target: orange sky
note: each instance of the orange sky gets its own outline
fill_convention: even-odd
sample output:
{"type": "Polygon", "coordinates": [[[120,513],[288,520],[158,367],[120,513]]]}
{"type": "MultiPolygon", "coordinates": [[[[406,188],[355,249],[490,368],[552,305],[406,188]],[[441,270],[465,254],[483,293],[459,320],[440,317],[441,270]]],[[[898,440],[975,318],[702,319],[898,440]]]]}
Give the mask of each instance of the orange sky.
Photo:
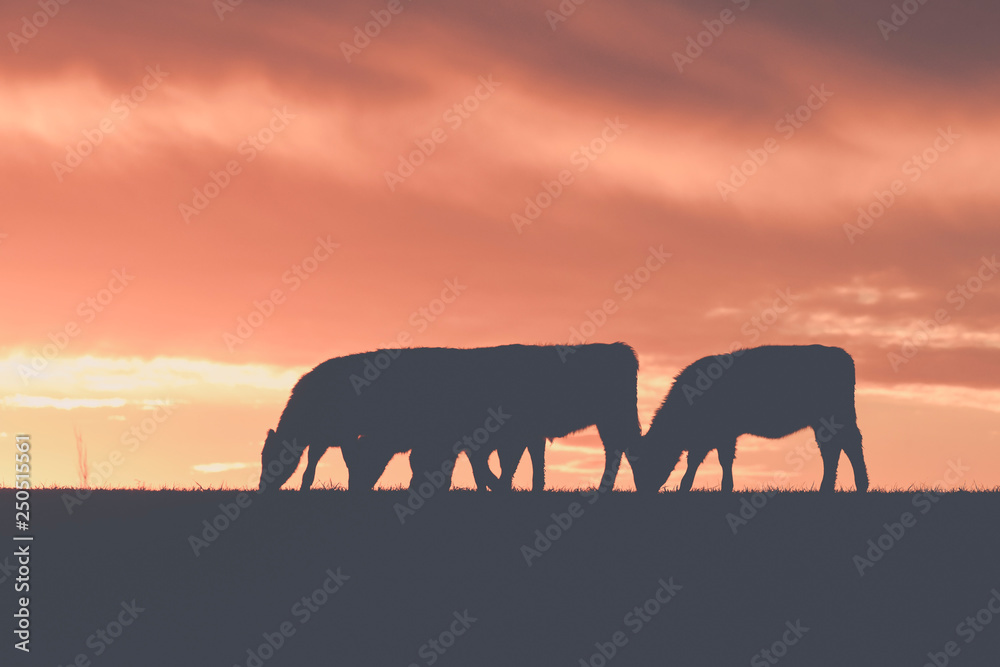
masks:
{"type": "MultiPolygon", "coordinates": [[[[997,168],[1000,134],[996,10],[929,2],[891,32],[892,3],[682,2],[584,3],[562,21],[556,2],[266,3],[247,0],[236,6],[201,1],[161,4],[69,3],[47,18],[34,2],[3,3],[0,24],[7,34],[0,63],[0,192],[0,274],[5,325],[0,331],[0,438],[32,434],[35,484],[77,484],[75,426],[88,448],[92,474],[103,467],[106,485],[242,485],[258,477],[260,447],[299,375],[329,357],[391,345],[406,332],[419,347],[578,342],[627,341],[640,355],[640,417],[645,427],[678,369],[697,358],[739,345],[815,343],[844,346],[857,360],[859,416],[874,486],[932,484],[960,459],[966,485],[1000,486],[1000,300],[997,168]],[[639,270],[653,248],[672,256],[649,277],[639,270]],[[368,42],[355,36],[379,17],[386,24],[368,42]],[[608,298],[616,307],[605,319],[595,314],[608,298]]],[[[736,486],[769,484],[783,470],[797,487],[818,486],[822,467],[810,432],[776,442],[744,438],[737,450],[736,486]]],[[[549,486],[595,485],[604,459],[595,433],[590,431],[548,446],[549,486]]],[[[346,482],[341,456],[333,449],[319,467],[317,482],[346,482]]],[[[409,465],[400,456],[381,483],[406,483],[409,465]]],[[[696,486],[719,484],[714,455],[700,471],[696,486]]],[[[0,483],[10,485],[14,470],[0,467],[0,483]]],[[[849,464],[843,459],[840,478],[850,486],[849,464]]],[[[515,482],[531,481],[526,461],[515,482]]],[[[472,483],[464,461],[458,482],[472,483]]],[[[618,484],[632,486],[627,464],[618,484]]]]}

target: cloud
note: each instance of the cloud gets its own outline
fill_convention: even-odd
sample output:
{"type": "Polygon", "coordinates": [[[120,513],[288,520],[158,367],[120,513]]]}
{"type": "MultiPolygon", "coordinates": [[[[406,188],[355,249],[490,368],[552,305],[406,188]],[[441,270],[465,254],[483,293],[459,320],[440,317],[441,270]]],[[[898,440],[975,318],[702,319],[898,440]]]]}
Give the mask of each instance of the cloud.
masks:
{"type": "Polygon", "coordinates": [[[966,408],[996,412],[1000,412],[1000,389],[982,389],[963,386],[917,384],[898,384],[896,385],[865,385],[858,388],[857,392],[858,396],[874,396],[893,399],[908,403],[921,403],[927,405],[966,408]]]}
{"type": "Polygon", "coordinates": [[[235,470],[259,467],[259,463],[231,462],[227,463],[220,463],[198,464],[191,466],[195,471],[205,473],[217,473],[235,470]]]}
{"type": "MultiPolygon", "coordinates": [[[[246,389],[281,392],[287,392],[308,368],[298,367],[289,368],[263,364],[239,364],[196,359],[157,357],[150,359],[134,358],[110,358],[87,355],[80,357],[60,357],[50,360],[36,377],[28,375],[28,384],[33,388],[68,394],[119,393],[193,393],[209,395],[221,389],[237,390],[246,389]]],[[[18,378],[18,368],[30,368],[33,358],[23,353],[15,353],[0,362],[0,369],[7,371],[0,374],[0,391],[15,391],[25,385],[18,378]]],[[[124,405],[125,398],[101,398],[109,408],[124,405]],[[114,405],[107,401],[121,401],[114,405]]],[[[143,405],[155,405],[158,399],[143,399],[143,405]]]]}
{"type": "MultiPolygon", "coordinates": [[[[593,446],[568,444],[557,440],[551,442],[546,446],[550,453],[560,453],[564,452],[581,453],[603,458],[604,452],[602,446],[598,444],[593,446]]],[[[578,463],[579,460],[572,462],[572,464],[578,463]]]]}
{"type": "Polygon", "coordinates": [[[125,406],[129,401],[122,398],[56,398],[45,396],[33,396],[18,394],[3,397],[4,406],[8,408],[53,408],[61,410],[69,410],[81,408],[117,408],[125,406]]]}

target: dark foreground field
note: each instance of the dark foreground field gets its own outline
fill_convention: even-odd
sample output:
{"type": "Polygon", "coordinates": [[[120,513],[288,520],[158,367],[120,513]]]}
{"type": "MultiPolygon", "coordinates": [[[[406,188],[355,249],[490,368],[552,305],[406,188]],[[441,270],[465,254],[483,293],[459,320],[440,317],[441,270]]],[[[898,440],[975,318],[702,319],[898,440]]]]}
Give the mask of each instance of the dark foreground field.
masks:
{"type": "MultiPolygon", "coordinates": [[[[981,666],[1000,664],[1000,556],[1000,493],[820,495],[813,493],[779,493],[772,497],[717,493],[663,494],[649,503],[632,494],[561,493],[498,495],[452,492],[399,521],[393,504],[407,502],[406,492],[379,492],[356,498],[339,491],[283,492],[274,500],[248,493],[236,517],[237,492],[98,491],[68,514],[59,489],[33,492],[31,563],[31,655],[13,650],[13,632],[5,631],[0,663],[43,665],[393,665],[610,665],[780,665],[981,666]]],[[[6,609],[14,609],[14,599],[11,546],[0,555],[6,609]]],[[[13,518],[13,492],[4,489],[0,501],[13,518]]]]}

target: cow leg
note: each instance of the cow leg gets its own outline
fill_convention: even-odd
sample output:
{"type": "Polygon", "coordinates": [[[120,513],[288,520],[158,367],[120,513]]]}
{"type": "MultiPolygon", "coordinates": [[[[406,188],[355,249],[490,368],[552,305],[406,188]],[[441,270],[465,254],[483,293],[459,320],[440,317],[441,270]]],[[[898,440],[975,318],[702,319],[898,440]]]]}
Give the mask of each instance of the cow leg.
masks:
{"type": "Polygon", "coordinates": [[[735,457],[735,451],[736,445],[735,441],[730,445],[722,445],[717,448],[718,457],[723,473],[721,488],[723,492],[727,493],[732,492],[734,487],[733,474],[733,465],[735,457]]]}
{"type": "Polygon", "coordinates": [[[415,491],[422,483],[430,482],[435,488],[435,492],[450,490],[455,461],[458,455],[448,452],[447,454],[432,447],[415,447],[411,450],[410,461],[412,474],[409,489],[415,491]],[[451,466],[445,465],[450,460],[451,466]]]}
{"type": "Polygon", "coordinates": [[[535,493],[540,493],[544,490],[545,478],[545,453],[546,439],[544,437],[530,441],[527,447],[531,461],[532,469],[532,491],[535,493]]]}
{"type": "Polygon", "coordinates": [[[840,444],[851,463],[854,473],[857,492],[867,492],[869,481],[862,448],[862,436],[856,424],[849,424],[842,432],[837,434],[840,444]]]}
{"type": "Polygon", "coordinates": [[[621,421],[604,421],[597,424],[599,434],[605,449],[605,467],[598,490],[602,492],[613,489],[623,454],[627,453],[632,454],[637,450],[641,436],[637,417],[633,426],[629,418],[621,421]]]}
{"type": "Polygon", "coordinates": [[[501,473],[495,486],[494,491],[508,492],[512,490],[512,485],[513,477],[515,473],[525,449],[524,445],[517,445],[501,446],[497,451],[499,464],[501,469],[501,473]]]}
{"type": "Polygon", "coordinates": [[[821,453],[824,466],[824,471],[820,491],[824,493],[831,493],[835,490],[837,469],[841,452],[841,448],[828,444],[821,447],[821,453]]]}
{"type": "Polygon", "coordinates": [[[430,467],[426,453],[416,448],[412,448],[410,454],[409,459],[411,470],[411,479],[409,483],[409,490],[415,491],[419,485],[427,480],[425,473],[430,471],[430,467]]]}
{"type": "Polygon", "coordinates": [[[363,436],[349,443],[342,445],[341,450],[349,472],[348,489],[352,491],[365,491],[373,489],[378,480],[384,472],[389,462],[400,450],[401,445],[387,442],[376,437],[363,436]]]}
{"type": "MultiPolygon", "coordinates": [[[[540,465],[536,460],[538,453],[529,448],[536,447],[537,442],[531,441],[527,446],[519,439],[516,444],[512,443],[507,443],[498,447],[497,452],[501,469],[501,473],[498,484],[501,490],[506,491],[511,490],[513,477],[527,447],[532,458],[533,475],[537,476],[538,466],[545,466],[543,461],[540,465]]],[[[544,437],[541,441],[544,449],[544,437]]],[[[542,483],[544,486],[544,475],[542,483]]]]}
{"type": "Polygon", "coordinates": [[[320,459],[328,447],[314,444],[309,444],[308,461],[307,467],[303,475],[300,488],[302,492],[310,489],[311,485],[314,480],[317,466],[320,459]]]}
{"type": "Polygon", "coordinates": [[[612,490],[615,482],[620,465],[622,454],[621,450],[606,450],[606,464],[598,489],[601,492],[612,490]]]}
{"type": "Polygon", "coordinates": [[[835,490],[837,470],[841,451],[841,437],[820,436],[825,432],[822,425],[814,425],[813,428],[817,438],[817,443],[820,449],[824,467],[824,471],[820,489],[824,493],[831,493],[835,490]]]}
{"type": "Polygon", "coordinates": [[[499,485],[499,481],[490,468],[488,460],[491,452],[481,448],[475,451],[468,450],[467,453],[472,469],[478,491],[485,492],[489,489],[497,492],[499,485]]]}
{"type": "Polygon", "coordinates": [[[697,469],[704,460],[707,455],[709,450],[706,448],[699,448],[697,451],[693,449],[688,449],[687,462],[687,468],[679,486],[679,491],[687,492],[691,489],[697,469]]]}

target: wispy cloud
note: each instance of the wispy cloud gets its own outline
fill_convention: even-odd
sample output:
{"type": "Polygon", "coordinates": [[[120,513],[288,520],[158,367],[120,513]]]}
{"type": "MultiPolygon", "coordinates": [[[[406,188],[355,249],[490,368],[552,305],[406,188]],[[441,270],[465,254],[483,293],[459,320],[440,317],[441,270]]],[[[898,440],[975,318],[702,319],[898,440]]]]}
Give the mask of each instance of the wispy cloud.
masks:
{"type": "MultiPolygon", "coordinates": [[[[86,355],[77,357],[56,358],[48,362],[37,378],[32,378],[30,387],[51,393],[138,392],[162,391],[196,391],[244,388],[272,391],[288,391],[308,367],[285,367],[263,364],[242,364],[172,357],[140,358],[114,358],[86,355]]],[[[16,391],[24,386],[18,375],[18,367],[30,367],[31,357],[22,353],[15,353],[0,362],[0,391],[16,391]]]]}
{"type": "Polygon", "coordinates": [[[861,396],[874,396],[932,405],[975,409],[1000,412],[1000,390],[990,389],[982,389],[960,386],[921,384],[900,384],[896,385],[865,385],[858,388],[857,393],[861,396]]]}
{"type": "MultiPolygon", "coordinates": [[[[103,408],[119,408],[128,405],[137,405],[144,409],[154,409],[159,406],[168,405],[171,401],[160,399],[127,399],[118,397],[94,398],[66,397],[55,397],[39,395],[32,395],[16,394],[12,396],[5,396],[0,398],[6,408],[53,408],[63,410],[103,408]]],[[[108,418],[120,420],[125,418],[118,415],[113,415],[108,418]]]]}
{"type": "Polygon", "coordinates": [[[63,410],[69,410],[81,408],[119,408],[124,406],[129,402],[122,398],[56,398],[45,396],[30,396],[18,394],[16,395],[3,397],[4,406],[8,408],[53,408],[63,410]]]}
{"type": "Polygon", "coordinates": [[[260,463],[232,462],[218,462],[220,463],[198,464],[191,466],[195,471],[203,473],[217,473],[235,470],[258,467],[260,463]]]}

